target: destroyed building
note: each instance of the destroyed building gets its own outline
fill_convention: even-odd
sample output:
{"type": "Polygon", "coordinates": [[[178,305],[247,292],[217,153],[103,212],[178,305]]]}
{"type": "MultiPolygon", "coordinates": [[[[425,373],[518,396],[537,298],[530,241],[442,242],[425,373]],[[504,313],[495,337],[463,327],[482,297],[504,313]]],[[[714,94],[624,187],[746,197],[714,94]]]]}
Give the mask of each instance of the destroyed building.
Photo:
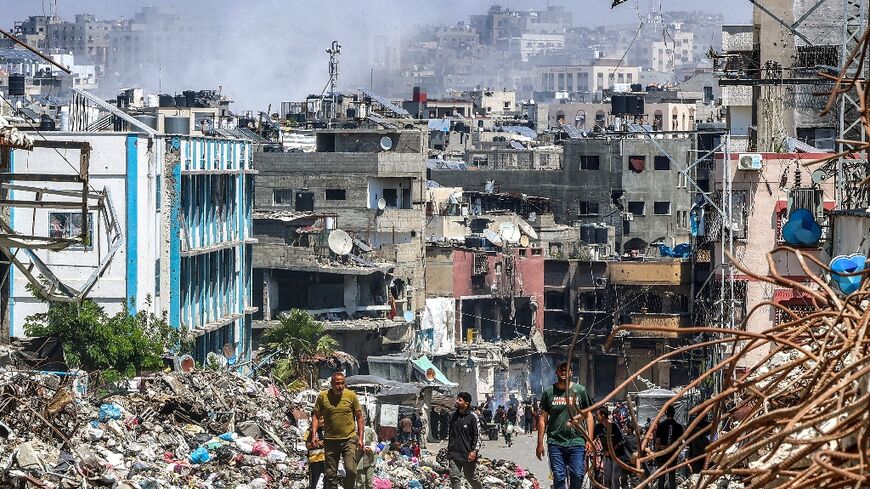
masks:
{"type": "Polygon", "coordinates": [[[43,294],[63,300],[91,299],[113,314],[129,304],[132,308],[165,315],[171,327],[188,329],[195,338],[195,357],[203,362],[207,353],[233,346],[240,360],[251,354],[251,218],[253,190],[252,147],[250,140],[160,133],[92,95],[81,92],[72,113],[85,128],[100,119],[119,130],[43,131],[38,135],[32,151],[18,149],[8,152],[2,184],[7,195],[4,206],[10,210],[3,251],[11,259],[8,314],[12,336],[23,337],[26,318],[49,307],[26,288],[36,284],[43,294]],[[80,167],[69,164],[80,159],[80,167]]]}
{"type": "Polygon", "coordinates": [[[426,300],[420,326],[418,349],[431,356],[448,378],[477,399],[490,395],[505,403],[511,394],[527,400],[542,387],[537,378],[529,373],[540,357],[534,354],[543,349],[544,253],[537,242],[538,236],[534,229],[522,216],[548,212],[548,199],[437,187],[430,190],[426,235],[426,300]]]}
{"type": "Polygon", "coordinates": [[[305,310],[316,316],[348,352],[362,361],[369,354],[401,350],[410,341],[411,329],[424,301],[423,244],[426,134],[424,129],[398,129],[379,125],[373,128],[323,129],[316,131],[316,153],[258,153],[254,161],[258,171],[255,195],[255,233],[259,241],[255,248],[255,303],[260,307],[256,328],[266,328],[276,323],[281,314],[295,308],[305,310]]]}
{"type": "Polygon", "coordinates": [[[431,178],[443,186],[462,186],[467,189],[481,190],[491,181],[503,192],[522,193],[534,188],[536,194],[551,199],[553,214],[557,223],[571,225],[575,223],[594,224],[604,223],[615,228],[615,253],[655,254],[650,246],[661,242],[670,246],[689,241],[689,213],[693,205],[693,193],[683,172],[689,164],[693,140],[687,137],[653,140],[642,134],[595,138],[579,138],[564,140],[564,153],[560,167],[542,169],[516,168],[488,168],[489,160],[480,160],[477,168],[467,161],[467,169],[436,168],[431,170],[431,178]]]}

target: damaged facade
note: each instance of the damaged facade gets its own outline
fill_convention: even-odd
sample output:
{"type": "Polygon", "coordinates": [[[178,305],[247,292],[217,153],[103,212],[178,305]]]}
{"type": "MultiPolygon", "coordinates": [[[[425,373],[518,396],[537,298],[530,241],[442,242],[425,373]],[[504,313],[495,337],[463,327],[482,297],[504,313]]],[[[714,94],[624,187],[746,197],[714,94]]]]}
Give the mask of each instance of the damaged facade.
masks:
{"type": "MultiPolygon", "coordinates": [[[[88,297],[113,314],[128,305],[134,310],[146,310],[159,315],[165,313],[171,326],[188,330],[196,337],[194,355],[202,362],[208,352],[221,351],[227,343],[235,348],[238,358],[248,358],[251,353],[251,278],[252,145],[249,140],[160,134],[143,125],[124,131],[45,133],[39,136],[49,148],[75,144],[88,150],[90,167],[88,183],[93,195],[86,218],[71,191],[81,189],[83,185],[62,177],[43,177],[47,174],[69,174],[64,154],[50,149],[14,150],[7,152],[8,183],[4,182],[9,208],[10,236],[33,236],[59,240],[82,236],[88,237],[63,249],[49,249],[24,242],[3,250],[18,255],[24,267],[41,261],[36,279],[45,280],[49,272],[53,277],[49,287],[59,290],[88,288],[88,297]],[[40,188],[56,192],[49,199],[40,188]],[[106,264],[100,260],[108,255],[112,258],[106,264]],[[91,273],[94,282],[86,283],[91,273]]],[[[8,314],[12,336],[24,336],[24,320],[32,314],[45,311],[48,305],[33,296],[27,288],[29,281],[20,270],[10,267],[8,314]]],[[[116,109],[111,117],[124,117],[116,109]]]]}
{"type": "Polygon", "coordinates": [[[256,184],[255,232],[260,242],[255,249],[256,303],[262,306],[257,327],[267,327],[278,319],[281,313],[295,308],[305,310],[322,320],[327,330],[358,358],[392,349],[399,351],[410,339],[410,329],[424,302],[423,237],[426,132],[418,129],[356,129],[317,130],[317,151],[313,153],[257,153],[255,164],[259,172],[256,184]]]}

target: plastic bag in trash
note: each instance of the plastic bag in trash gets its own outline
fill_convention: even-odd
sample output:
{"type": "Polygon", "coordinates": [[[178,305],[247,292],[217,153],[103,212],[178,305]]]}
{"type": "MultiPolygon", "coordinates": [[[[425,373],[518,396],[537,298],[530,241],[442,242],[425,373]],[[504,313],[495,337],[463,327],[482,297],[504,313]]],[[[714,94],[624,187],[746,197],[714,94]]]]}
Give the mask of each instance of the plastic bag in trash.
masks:
{"type": "Polygon", "coordinates": [[[198,464],[207,463],[210,459],[210,455],[207,449],[203,447],[199,447],[191,453],[190,458],[191,463],[198,464]]]}
{"type": "Polygon", "coordinates": [[[101,405],[99,409],[98,418],[100,422],[105,422],[109,420],[116,420],[122,418],[122,411],[120,406],[113,404],[106,403],[101,405]]]}

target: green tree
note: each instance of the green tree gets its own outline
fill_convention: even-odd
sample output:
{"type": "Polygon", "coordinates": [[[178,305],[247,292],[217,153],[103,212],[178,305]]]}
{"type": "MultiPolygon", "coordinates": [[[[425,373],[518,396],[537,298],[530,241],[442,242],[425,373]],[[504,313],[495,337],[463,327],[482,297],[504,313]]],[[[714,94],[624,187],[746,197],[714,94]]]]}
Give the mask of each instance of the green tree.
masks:
{"type": "Polygon", "coordinates": [[[275,377],[281,381],[288,384],[306,378],[308,373],[306,369],[312,358],[316,356],[326,357],[332,355],[336,350],[338,344],[336,340],[326,334],[323,325],[315,320],[312,316],[303,310],[293,309],[287,314],[281,316],[279,320],[280,324],[276,327],[267,331],[263,337],[264,350],[267,355],[273,355],[278,358],[275,363],[272,372],[275,377]]]}
{"type": "Polygon", "coordinates": [[[30,315],[25,321],[25,331],[28,336],[48,336],[58,338],[64,346],[64,353],[68,365],[90,371],[100,371],[108,373],[112,376],[131,377],[144,370],[154,370],[162,367],[162,356],[167,352],[185,353],[192,350],[192,343],[187,333],[171,327],[164,318],[142,311],[131,315],[129,307],[113,315],[108,315],[101,306],[90,300],[86,300],[81,303],[50,302],[48,312],[30,315]]]}

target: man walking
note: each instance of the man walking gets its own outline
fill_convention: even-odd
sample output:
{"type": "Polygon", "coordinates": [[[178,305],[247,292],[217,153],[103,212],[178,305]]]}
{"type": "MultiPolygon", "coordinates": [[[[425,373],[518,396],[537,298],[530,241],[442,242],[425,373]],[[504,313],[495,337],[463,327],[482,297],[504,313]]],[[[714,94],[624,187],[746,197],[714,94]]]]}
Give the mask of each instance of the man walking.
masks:
{"type": "Polygon", "coordinates": [[[597,422],[594,428],[594,437],[601,446],[601,452],[600,454],[603,459],[603,479],[602,484],[606,487],[612,489],[619,489],[624,474],[622,469],[615,460],[614,456],[624,462],[627,462],[627,455],[625,451],[625,444],[623,436],[618,425],[608,419],[609,415],[608,409],[602,406],[596,413],[596,418],[597,422]],[[613,451],[611,455],[611,446],[613,451]]]}
{"type": "MultiPolygon", "coordinates": [[[[675,415],[675,408],[671,404],[665,411],[666,419],[661,421],[655,431],[655,451],[661,451],[666,450],[668,452],[656,458],[656,463],[659,470],[663,469],[677,448],[676,441],[683,435],[684,431],[683,426],[674,419],[675,415]]],[[[676,489],[676,471],[672,470],[666,474],[658,477],[658,489],[676,489]]],[[[670,464],[676,464],[676,460],[670,464]]]]}
{"type": "Polygon", "coordinates": [[[321,392],[316,399],[312,415],[312,443],[316,445],[319,441],[318,432],[321,416],[323,420],[323,444],[325,456],[325,474],[324,489],[336,489],[339,460],[343,458],[345,473],[342,483],[343,489],[353,489],[355,483],[359,453],[363,447],[364,424],[361,405],[355,393],[346,389],[344,373],[336,372],[331,377],[331,388],[321,392]]]}
{"type": "MultiPolygon", "coordinates": [[[[538,439],[536,453],[537,459],[542,460],[545,452],[544,443],[544,433],[546,433],[550,467],[554,480],[553,489],[580,489],[585,475],[585,458],[587,442],[576,427],[569,425],[571,417],[568,407],[573,405],[580,409],[588,408],[592,403],[584,386],[570,382],[572,372],[565,361],[556,368],[557,382],[544,390],[540,405],[542,411],[538,421],[538,439]]],[[[590,437],[594,433],[591,413],[586,419],[587,432],[590,437]]]]}
{"type": "Polygon", "coordinates": [[[470,483],[472,489],[482,489],[482,484],[478,479],[475,471],[481,445],[481,430],[478,416],[470,409],[471,395],[467,392],[460,392],[456,399],[456,410],[450,419],[449,428],[448,450],[450,478],[452,489],[462,489],[462,482],[463,478],[470,483]]]}

